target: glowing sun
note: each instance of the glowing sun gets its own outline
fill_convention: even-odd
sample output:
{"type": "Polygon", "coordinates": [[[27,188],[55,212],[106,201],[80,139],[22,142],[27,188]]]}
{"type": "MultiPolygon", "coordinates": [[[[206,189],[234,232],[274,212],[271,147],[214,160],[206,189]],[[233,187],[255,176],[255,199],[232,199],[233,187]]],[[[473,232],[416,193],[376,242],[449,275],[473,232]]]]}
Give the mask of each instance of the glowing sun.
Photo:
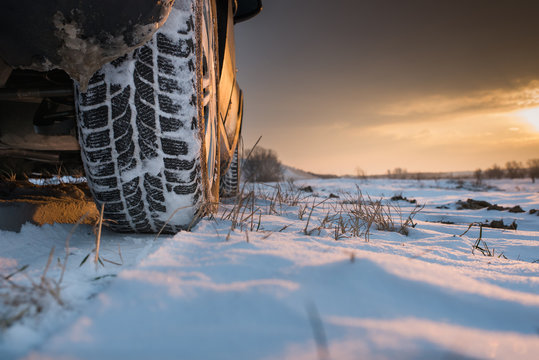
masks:
{"type": "Polygon", "coordinates": [[[517,115],[529,122],[530,124],[534,126],[537,131],[539,131],[539,107],[535,107],[537,108],[532,108],[519,111],[517,115]]]}

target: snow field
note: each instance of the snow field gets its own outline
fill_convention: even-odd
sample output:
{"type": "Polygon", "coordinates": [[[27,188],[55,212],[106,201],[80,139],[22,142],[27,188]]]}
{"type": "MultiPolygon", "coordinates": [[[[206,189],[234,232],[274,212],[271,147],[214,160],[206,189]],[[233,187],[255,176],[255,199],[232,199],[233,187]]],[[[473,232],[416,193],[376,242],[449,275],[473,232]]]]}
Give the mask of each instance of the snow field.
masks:
{"type": "MultiPolygon", "coordinates": [[[[105,232],[102,239],[102,257],[117,262],[121,248],[122,267],[107,262],[96,271],[92,261],[78,265],[93,248],[94,236],[90,227],[79,226],[70,240],[70,254],[61,294],[66,305],[61,306],[50,300],[45,310],[4,330],[0,342],[0,357],[100,359],[124,358],[197,359],[263,359],[452,358],[507,358],[534,359],[539,351],[539,216],[528,214],[529,209],[539,209],[539,186],[522,181],[498,181],[490,184],[496,187],[488,191],[471,191],[447,181],[372,180],[365,183],[350,179],[320,180],[297,180],[292,189],[286,184],[256,185],[253,197],[246,197],[243,205],[224,204],[215,218],[202,220],[194,230],[153,240],[153,236],[128,236],[105,232]],[[375,224],[353,237],[351,224],[335,241],[335,226],[341,226],[338,214],[356,194],[359,185],[366,207],[383,198],[381,204],[391,211],[396,231],[380,231],[375,224]],[[471,223],[501,219],[506,223],[517,222],[517,230],[482,228],[482,238],[496,256],[485,256],[472,248],[479,235],[479,226],[473,226],[463,235],[471,223]],[[478,210],[456,210],[456,200],[479,199],[505,206],[520,205],[527,213],[478,210]],[[405,201],[389,202],[396,193],[426,206],[416,214],[406,236],[398,231],[416,205],[405,201]],[[297,190],[309,184],[312,194],[297,190]]],[[[59,225],[39,227],[25,225],[20,233],[0,232],[2,247],[0,270],[6,275],[28,263],[32,266],[12,278],[20,283],[42,275],[52,245],[56,246],[55,258],[65,258],[64,245],[72,227],[59,225]]],[[[62,269],[55,263],[47,275],[56,278],[62,269]]],[[[343,211],[341,218],[353,221],[354,215],[343,211]]]]}

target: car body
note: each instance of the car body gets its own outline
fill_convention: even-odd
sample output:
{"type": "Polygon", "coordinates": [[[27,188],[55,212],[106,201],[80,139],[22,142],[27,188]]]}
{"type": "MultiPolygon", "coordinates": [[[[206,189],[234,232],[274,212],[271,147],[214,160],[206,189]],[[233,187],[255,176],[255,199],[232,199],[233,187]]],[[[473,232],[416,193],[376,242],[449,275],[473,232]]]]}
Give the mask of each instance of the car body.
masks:
{"type": "MultiPolygon", "coordinates": [[[[63,134],[52,135],[44,128],[40,130],[38,125],[33,124],[34,117],[43,99],[48,97],[65,98],[67,103],[72,95],[72,79],[85,86],[92,74],[106,63],[145,43],[165,21],[174,1],[150,0],[113,0],[89,1],[67,0],[5,0],[2,4],[3,10],[0,14],[0,106],[0,155],[23,157],[54,163],[63,159],[61,152],[78,151],[78,143],[70,136],[63,134]]],[[[223,121],[221,130],[222,140],[221,155],[225,168],[237,143],[241,121],[243,96],[236,79],[234,35],[234,24],[249,19],[259,13],[262,8],[261,0],[217,0],[219,49],[219,113],[223,121]]]]}
{"type": "MultiPolygon", "coordinates": [[[[0,157],[21,158],[57,164],[79,158],[80,146],[85,144],[80,128],[81,114],[85,99],[92,93],[92,81],[101,70],[128,55],[142,50],[162,29],[173,9],[181,9],[187,5],[203,3],[211,9],[212,19],[206,20],[214,28],[216,42],[217,106],[217,121],[215,125],[217,150],[213,149],[219,160],[217,175],[226,173],[237,147],[241,128],[243,105],[243,94],[236,80],[234,33],[234,24],[248,19],[260,12],[262,5],[260,0],[101,0],[97,1],[59,0],[42,1],[36,0],[7,0],[2,3],[0,18],[0,157]]],[[[193,13],[193,17],[198,19],[198,14],[193,13]]]]}

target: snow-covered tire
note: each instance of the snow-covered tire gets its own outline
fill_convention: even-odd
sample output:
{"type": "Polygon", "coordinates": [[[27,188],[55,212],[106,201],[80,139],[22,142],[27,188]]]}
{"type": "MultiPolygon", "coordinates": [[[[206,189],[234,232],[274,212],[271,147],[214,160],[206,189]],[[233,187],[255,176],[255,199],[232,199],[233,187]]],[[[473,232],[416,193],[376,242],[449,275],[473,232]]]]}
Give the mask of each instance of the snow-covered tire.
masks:
{"type": "Polygon", "coordinates": [[[81,153],[89,186],[99,210],[104,203],[104,217],[113,230],[124,232],[163,232],[171,233],[190,228],[205,212],[214,209],[218,200],[219,178],[217,126],[217,52],[214,2],[210,0],[176,0],[167,21],[154,35],[151,41],[123,57],[106,65],[92,77],[86,92],[78,91],[76,97],[81,153]]]}
{"type": "Polygon", "coordinates": [[[239,154],[239,143],[236,148],[232,159],[229,168],[221,178],[220,183],[220,197],[233,197],[237,195],[240,191],[241,168],[241,164],[239,154]]]}

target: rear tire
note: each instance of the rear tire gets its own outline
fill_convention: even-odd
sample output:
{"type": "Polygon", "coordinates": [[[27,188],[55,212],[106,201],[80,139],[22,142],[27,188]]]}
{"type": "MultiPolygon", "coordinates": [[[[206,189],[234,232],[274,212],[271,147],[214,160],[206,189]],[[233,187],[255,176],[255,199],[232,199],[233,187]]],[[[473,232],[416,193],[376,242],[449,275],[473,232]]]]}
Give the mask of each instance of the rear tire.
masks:
{"type": "Polygon", "coordinates": [[[238,195],[240,191],[241,167],[241,163],[239,153],[239,143],[236,148],[228,170],[226,172],[221,178],[220,187],[220,197],[234,197],[238,195]]]}
{"type": "Polygon", "coordinates": [[[218,202],[219,176],[217,127],[217,37],[215,33],[215,9],[212,0],[186,0],[176,2],[166,22],[147,44],[105,66],[92,77],[86,93],[76,92],[80,147],[88,183],[99,209],[104,204],[104,216],[113,230],[124,232],[164,232],[173,233],[190,227],[218,202]]]}

